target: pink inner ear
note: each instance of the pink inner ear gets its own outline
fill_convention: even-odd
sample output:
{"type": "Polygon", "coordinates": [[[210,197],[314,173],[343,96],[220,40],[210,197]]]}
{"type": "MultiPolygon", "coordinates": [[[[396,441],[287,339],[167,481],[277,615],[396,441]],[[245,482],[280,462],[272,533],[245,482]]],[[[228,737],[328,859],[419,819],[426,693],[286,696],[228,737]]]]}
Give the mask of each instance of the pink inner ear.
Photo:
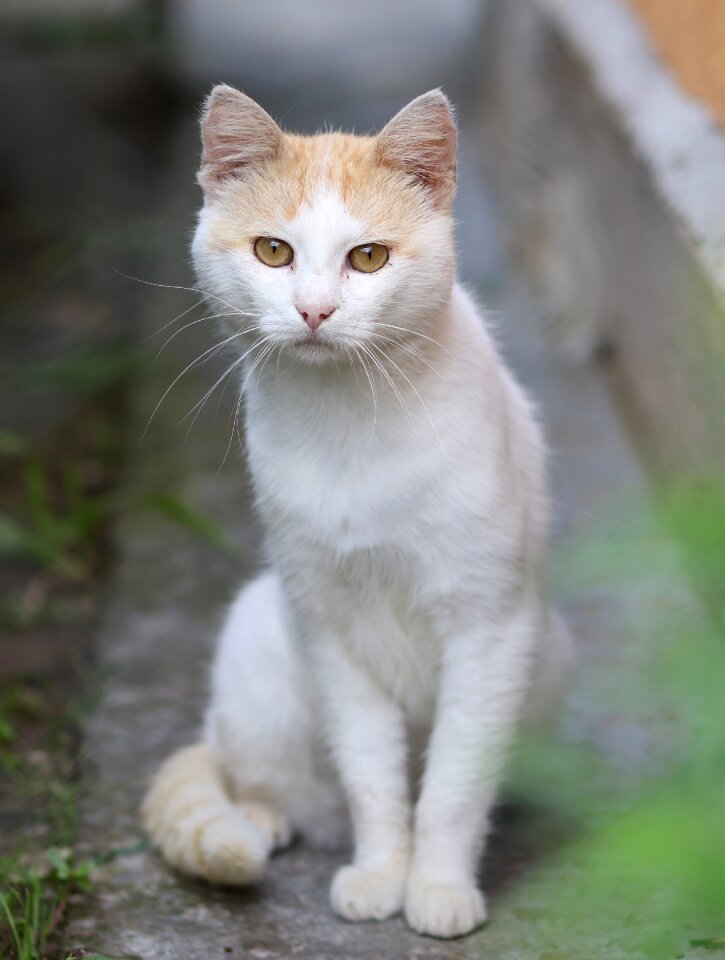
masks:
{"type": "Polygon", "coordinates": [[[201,124],[203,150],[200,180],[205,188],[228,178],[241,175],[247,167],[265,162],[273,158],[281,147],[283,135],[276,123],[260,106],[244,94],[230,87],[221,86],[215,88],[207,102],[201,124]]]}
{"type": "Polygon", "coordinates": [[[434,91],[414,100],[394,117],[379,135],[376,150],[379,162],[401,170],[431,191],[438,202],[451,202],[455,188],[457,133],[452,113],[447,100],[440,91],[434,91]]]}

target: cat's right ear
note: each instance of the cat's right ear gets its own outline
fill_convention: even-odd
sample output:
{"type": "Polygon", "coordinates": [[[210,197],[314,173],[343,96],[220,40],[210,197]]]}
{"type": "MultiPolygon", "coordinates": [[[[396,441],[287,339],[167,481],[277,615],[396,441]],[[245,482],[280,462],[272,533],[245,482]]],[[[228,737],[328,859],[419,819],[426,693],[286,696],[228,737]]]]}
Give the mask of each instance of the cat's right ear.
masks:
{"type": "Polygon", "coordinates": [[[447,98],[440,89],[435,89],[414,99],[389,121],[378,136],[376,144],[376,156],[381,163],[401,171],[428,191],[437,205],[449,209],[455,192],[457,133],[453,110],[447,98]]]}
{"type": "Polygon", "coordinates": [[[278,125],[254,100],[234,88],[223,84],[215,86],[205,103],[201,121],[201,133],[203,148],[202,159],[198,179],[205,192],[212,194],[227,180],[242,177],[249,169],[273,159],[282,147],[283,135],[278,125]]]}

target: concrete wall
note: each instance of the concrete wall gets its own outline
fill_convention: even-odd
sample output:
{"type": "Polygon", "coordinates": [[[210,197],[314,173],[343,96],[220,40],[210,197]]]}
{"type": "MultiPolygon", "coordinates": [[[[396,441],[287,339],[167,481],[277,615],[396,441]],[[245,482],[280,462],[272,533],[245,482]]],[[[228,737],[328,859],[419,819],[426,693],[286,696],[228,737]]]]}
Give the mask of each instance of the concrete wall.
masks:
{"type": "MultiPolygon", "coordinates": [[[[590,48],[579,44],[559,11],[569,5],[548,0],[493,0],[484,36],[486,70],[482,100],[482,149],[511,227],[511,240],[536,289],[548,304],[549,330],[575,365],[597,361],[608,378],[632,436],[654,471],[695,475],[725,472],[725,332],[714,242],[719,222],[707,223],[697,213],[709,199],[684,193],[686,187],[720,179],[725,195],[725,161],[720,168],[719,153],[703,175],[697,172],[702,156],[688,155],[686,142],[679,162],[688,167],[688,179],[664,176],[657,137],[640,137],[636,107],[641,91],[631,91],[635,114],[627,116],[626,98],[611,95],[596,59],[596,45],[601,42],[610,58],[616,51],[616,30],[586,35],[590,48]]],[[[617,66],[617,83],[630,67],[636,76],[638,50],[631,44],[617,66]]],[[[664,112],[659,119],[668,137],[679,117],[664,112]]],[[[591,1],[589,14],[613,7],[612,0],[591,1]]],[[[711,209],[720,201],[715,194],[709,200],[711,209]]],[[[661,69],[648,61],[646,69],[661,69]]]]}

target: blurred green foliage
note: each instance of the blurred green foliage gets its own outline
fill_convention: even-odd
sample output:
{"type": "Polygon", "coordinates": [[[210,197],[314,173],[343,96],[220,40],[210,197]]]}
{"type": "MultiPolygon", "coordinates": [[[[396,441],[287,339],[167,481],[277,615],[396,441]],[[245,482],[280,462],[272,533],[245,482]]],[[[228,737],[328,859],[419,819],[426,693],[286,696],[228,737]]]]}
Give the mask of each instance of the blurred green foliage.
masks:
{"type": "Polygon", "coordinates": [[[23,494],[19,521],[10,515],[0,514],[0,559],[11,556],[25,556],[63,576],[81,578],[89,576],[93,560],[98,532],[107,515],[107,507],[103,500],[88,494],[84,489],[77,464],[70,462],[63,464],[61,484],[62,501],[60,506],[56,505],[53,480],[37,458],[28,458],[21,467],[23,494]]]}
{"type": "Polygon", "coordinates": [[[0,364],[0,375],[18,389],[30,394],[53,392],[62,393],[72,398],[82,398],[95,396],[104,391],[112,390],[127,381],[136,368],[137,356],[134,350],[122,343],[81,343],[61,355],[21,366],[0,364]]]}
{"type": "Polygon", "coordinates": [[[635,590],[623,657],[616,667],[597,664],[595,695],[603,696],[602,705],[638,746],[632,751],[595,749],[594,745],[559,741],[525,742],[516,766],[514,789],[567,821],[569,839],[508,895],[511,909],[533,911],[549,960],[583,960],[587,958],[635,958],[667,960],[701,949],[725,949],[725,638],[722,631],[725,572],[725,490],[715,482],[662,487],[652,507],[606,527],[598,534],[570,547],[563,555],[558,576],[572,593],[617,580],[617,595],[626,595],[625,583],[635,590]]]}
{"type": "Polygon", "coordinates": [[[93,573],[97,562],[99,541],[110,522],[129,509],[151,510],[228,553],[237,552],[215,520],[170,490],[118,491],[111,483],[118,464],[121,441],[116,410],[113,416],[103,410],[98,397],[111,397],[126,384],[136,367],[137,353],[123,344],[112,342],[83,344],[56,357],[6,369],[0,364],[0,376],[7,377],[27,395],[61,396],[81,407],[65,419],[78,422],[75,436],[58,438],[54,443],[41,445],[10,431],[0,431],[0,470],[5,466],[12,474],[7,501],[11,508],[0,513],[0,560],[24,556],[39,567],[71,579],[88,579],[93,573]]]}
{"type": "Polygon", "coordinates": [[[84,489],[78,465],[70,460],[62,464],[59,483],[34,455],[29,455],[20,466],[22,494],[16,516],[0,512],[0,560],[14,557],[24,557],[33,561],[41,568],[71,579],[87,579],[93,572],[100,529],[112,519],[128,509],[140,509],[152,511],[175,523],[193,535],[232,555],[238,552],[221,527],[213,518],[176,495],[168,492],[155,492],[136,494],[133,500],[117,490],[100,494],[84,489]]]}

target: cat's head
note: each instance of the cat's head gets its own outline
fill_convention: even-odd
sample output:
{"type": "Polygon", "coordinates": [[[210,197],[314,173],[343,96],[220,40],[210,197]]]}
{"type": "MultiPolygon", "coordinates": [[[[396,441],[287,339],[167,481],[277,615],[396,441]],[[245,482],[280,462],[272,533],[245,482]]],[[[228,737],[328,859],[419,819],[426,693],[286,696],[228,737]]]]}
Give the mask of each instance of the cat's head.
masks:
{"type": "Polygon", "coordinates": [[[330,132],[308,137],[285,133],[261,107],[244,94],[228,86],[216,86],[206,103],[201,123],[203,151],[199,181],[206,195],[193,245],[193,255],[201,289],[217,298],[215,312],[240,311],[226,323],[303,360],[318,362],[354,357],[356,349],[390,350],[391,342],[428,334],[450,295],[455,270],[451,211],[456,179],[456,129],[449,102],[438,89],[417,98],[396,115],[377,136],[365,137],[330,132]]]}

